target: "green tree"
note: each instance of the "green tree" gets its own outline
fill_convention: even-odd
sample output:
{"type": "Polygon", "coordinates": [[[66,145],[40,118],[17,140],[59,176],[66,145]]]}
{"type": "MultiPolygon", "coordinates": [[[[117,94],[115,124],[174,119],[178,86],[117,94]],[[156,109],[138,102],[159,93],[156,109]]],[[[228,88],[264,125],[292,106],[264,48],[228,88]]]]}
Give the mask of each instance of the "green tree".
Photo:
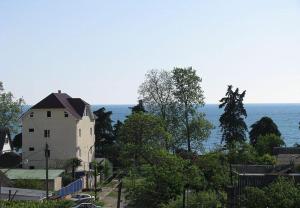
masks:
{"type": "Polygon", "coordinates": [[[199,187],[203,187],[204,179],[200,170],[183,159],[164,150],[153,150],[149,156],[148,163],[141,167],[143,176],[138,182],[134,184],[130,183],[126,185],[127,194],[127,198],[129,201],[128,207],[141,208],[139,207],[148,208],[158,208],[170,201],[177,198],[182,194],[183,188],[187,184],[198,184],[199,187]]]}
{"type": "Polygon", "coordinates": [[[208,125],[209,121],[205,121],[204,114],[200,117],[198,113],[198,109],[204,105],[204,100],[203,91],[200,84],[201,84],[202,80],[196,73],[196,71],[191,67],[188,68],[175,68],[172,72],[172,76],[174,83],[174,97],[178,105],[179,118],[182,124],[182,135],[181,139],[186,141],[186,145],[189,152],[192,150],[192,144],[196,142],[202,141],[207,138],[210,132],[209,132],[213,125],[208,125]]]}
{"type": "Polygon", "coordinates": [[[106,109],[105,108],[101,108],[96,111],[94,111],[95,116],[96,114],[95,127],[95,152],[97,156],[107,156],[106,153],[106,149],[110,147],[114,142],[113,129],[111,117],[112,113],[111,111],[106,111],[106,109]]]}
{"type": "Polygon", "coordinates": [[[268,134],[270,135],[260,136],[258,137],[258,141],[255,147],[259,155],[268,154],[272,155],[273,153],[273,148],[276,147],[280,147],[285,145],[285,144],[281,137],[274,134],[268,134]]]}
{"type": "Polygon", "coordinates": [[[247,187],[242,197],[242,207],[257,208],[263,208],[267,207],[278,208],[296,208],[300,206],[300,196],[299,187],[295,183],[295,182],[289,179],[281,178],[281,177],[266,187],[261,189],[253,187],[247,187]]]}
{"type": "Polygon", "coordinates": [[[13,146],[13,148],[17,150],[18,152],[22,147],[22,133],[18,133],[20,134],[17,134],[14,138],[12,142],[13,146]]]}
{"type": "Polygon", "coordinates": [[[139,87],[138,91],[140,99],[142,99],[148,112],[155,115],[159,116],[164,122],[166,131],[172,134],[174,144],[171,144],[171,148],[175,149],[177,136],[179,133],[179,128],[178,111],[174,96],[174,83],[172,73],[168,71],[164,70],[152,70],[147,72],[145,76],[145,80],[139,87]]]}
{"type": "Polygon", "coordinates": [[[264,136],[269,134],[273,134],[278,136],[279,138],[281,135],[281,134],[277,126],[270,117],[262,117],[260,120],[251,125],[251,129],[249,133],[250,143],[255,146],[259,137],[260,136],[264,136]]]}
{"type": "Polygon", "coordinates": [[[82,162],[80,159],[76,158],[70,158],[72,159],[68,159],[65,163],[64,168],[67,170],[71,168],[72,174],[72,178],[74,182],[75,178],[76,180],[75,173],[76,168],[80,166],[82,162]]]}
{"type": "Polygon", "coordinates": [[[264,208],[268,207],[268,202],[267,197],[264,191],[264,190],[261,189],[256,187],[246,187],[244,191],[244,193],[241,197],[242,207],[253,208],[264,208]]]}
{"type": "Polygon", "coordinates": [[[22,111],[22,105],[24,105],[25,104],[23,98],[15,99],[12,93],[10,92],[6,92],[3,87],[3,84],[0,80],[0,127],[3,128],[8,128],[13,132],[17,132],[18,126],[18,122],[20,114],[22,111]]]}
{"type": "Polygon", "coordinates": [[[145,109],[144,105],[143,100],[139,100],[137,105],[136,105],[132,107],[129,108],[132,110],[132,114],[135,113],[140,113],[138,112],[142,113],[146,113],[147,111],[145,109]]]}
{"type": "Polygon", "coordinates": [[[119,133],[119,137],[121,145],[122,153],[122,158],[126,159],[125,163],[131,160],[135,161],[135,167],[140,160],[147,160],[147,154],[150,150],[150,152],[154,149],[158,149],[165,148],[170,139],[169,133],[165,131],[163,121],[159,117],[152,115],[143,113],[135,113],[129,116],[124,122],[121,128],[119,133]]]}
{"type": "Polygon", "coordinates": [[[222,138],[221,142],[225,141],[226,142],[226,146],[230,147],[232,145],[237,142],[244,142],[246,139],[247,126],[244,120],[247,116],[247,114],[243,104],[243,100],[245,96],[246,91],[243,91],[240,95],[238,87],[234,92],[231,85],[229,85],[226,93],[225,97],[220,100],[221,104],[220,103],[219,108],[224,108],[224,112],[221,116],[219,120],[222,133],[222,138]]]}
{"type": "MultiPolygon", "coordinates": [[[[207,190],[209,191],[204,191],[193,193],[194,192],[189,193],[189,195],[188,199],[186,203],[187,204],[186,207],[191,208],[215,208],[220,207],[220,203],[218,197],[217,198],[217,193],[211,190],[207,190]]],[[[167,205],[163,205],[162,208],[182,208],[182,201],[183,201],[182,197],[181,197],[176,200],[174,200],[170,201],[167,205]]]]}

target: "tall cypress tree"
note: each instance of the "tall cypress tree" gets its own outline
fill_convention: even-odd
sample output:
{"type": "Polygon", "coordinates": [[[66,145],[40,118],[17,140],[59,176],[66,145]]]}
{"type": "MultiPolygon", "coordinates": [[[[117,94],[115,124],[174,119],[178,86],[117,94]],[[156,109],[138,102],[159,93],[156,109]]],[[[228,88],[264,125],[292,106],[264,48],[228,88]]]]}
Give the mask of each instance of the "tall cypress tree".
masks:
{"type": "Polygon", "coordinates": [[[219,108],[224,108],[224,112],[221,116],[219,120],[222,133],[222,137],[221,142],[225,142],[228,147],[235,144],[237,142],[242,142],[246,140],[247,125],[244,120],[247,116],[247,113],[244,107],[243,100],[247,91],[240,93],[238,87],[234,92],[231,85],[229,85],[225,96],[220,101],[219,108]]]}

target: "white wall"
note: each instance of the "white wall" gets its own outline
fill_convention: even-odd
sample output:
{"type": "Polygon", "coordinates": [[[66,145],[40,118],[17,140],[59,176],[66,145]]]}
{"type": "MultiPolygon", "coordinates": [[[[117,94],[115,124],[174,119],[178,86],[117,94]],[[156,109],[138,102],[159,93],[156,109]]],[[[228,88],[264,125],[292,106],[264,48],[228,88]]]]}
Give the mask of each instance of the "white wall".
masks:
{"type": "Polygon", "coordinates": [[[77,144],[78,150],[76,155],[77,157],[78,158],[82,160],[82,165],[83,166],[78,169],[83,169],[88,170],[88,163],[92,161],[94,158],[94,147],[93,147],[95,140],[94,131],[95,121],[91,120],[89,116],[83,116],[81,120],[78,121],[77,126],[77,144]],[[79,136],[79,128],[81,131],[81,136],[79,136]]]}
{"type": "Polygon", "coordinates": [[[23,153],[22,157],[29,160],[27,167],[31,166],[35,166],[35,168],[45,168],[45,156],[44,152],[46,141],[48,142],[50,151],[50,157],[49,164],[51,168],[61,168],[65,160],[76,157],[76,146],[77,148],[76,139],[76,120],[69,112],[68,117],[64,117],[65,109],[30,109],[22,118],[22,134],[23,144],[22,149],[23,153]],[[50,138],[44,138],[44,130],[49,128],[50,132],[50,138]],[[52,115],[51,118],[47,118],[47,111],[50,110],[52,115]],[[30,118],[30,112],[34,112],[34,117],[30,118]],[[29,128],[34,128],[34,132],[29,132],[29,128]],[[34,151],[29,151],[30,146],[34,148],[34,151]]]}

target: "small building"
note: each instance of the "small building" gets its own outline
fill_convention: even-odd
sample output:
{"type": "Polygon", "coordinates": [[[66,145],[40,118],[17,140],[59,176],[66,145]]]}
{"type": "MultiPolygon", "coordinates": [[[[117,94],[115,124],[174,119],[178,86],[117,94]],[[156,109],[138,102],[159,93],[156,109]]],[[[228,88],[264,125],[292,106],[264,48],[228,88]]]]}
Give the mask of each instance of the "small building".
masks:
{"type": "MultiPolygon", "coordinates": [[[[21,185],[18,183],[21,183],[23,187],[17,187],[20,188],[27,188],[38,189],[34,187],[25,187],[27,183],[26,182],[34,184],[34,186],[38,186],[45,191],[46,187],[46,173],[44,169],[0,169],[6,176],[14,185],[12,186],[17,186],[21,185]],[[34,183],[32,182],[35,181],[34,183]]],[[[52,170],[49,170],[48,175],[49,183],[48,181],[49,190],[56,191],[61,189],[62,187],[62,178],[61,176],[64,171],[64,170],[55,169],[57,170],[50,169],[52,170]]]]}
{"type": "Polygon", "coordinates": [[[25,158],[28,162],[25,168],[34,169],[41,169],[45,168],[45,147],[47,142],[50,152],[49,163],[49,167],[53,169],[63,169],[66,161],[73,158],[77,158],[82,161],[81,165],[76,170],[88,170],[89,166],[87,165],[94,159],[94,148],[93,148],[95,141],[94,131],[95,121],[94,115],[91,110],[91,106],[86,102],[80,98],[71,98],[68,94],[58,91],[58,93],[52,93],[33,106],[21,116],[22,124],[22,158],[24,162],[25,158]]]}
{"type": "Polygon", "coordinates": [[[12,144],[10,132],[8,128],[0,128],[0,155],[5,154],[3,153],[11,152],[12,150],[12,144]]]}

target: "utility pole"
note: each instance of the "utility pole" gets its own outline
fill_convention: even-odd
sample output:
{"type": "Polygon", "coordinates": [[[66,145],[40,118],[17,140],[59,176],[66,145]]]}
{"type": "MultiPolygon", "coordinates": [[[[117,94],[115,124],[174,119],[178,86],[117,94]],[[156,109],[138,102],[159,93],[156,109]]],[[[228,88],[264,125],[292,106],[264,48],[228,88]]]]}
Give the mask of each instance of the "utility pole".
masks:
{"type": "Polygon", "coordinates": [[[45,153],[46,169],[46,197],[47,201],[49,198],[49,194],[48,179],[49,181],[48,176],[48,167],[49,169],[48,164],[48,159],[50,155],[50,152],[49,147],[47,142],[46,144],[45,153]]]}
{"type": "Polygon", "coordinates": [[[182,204],[182,208],[185,208],[186,206],[185,207],[186,203],[185,199],[186,195],[186,190],[184,185],[183,194],[183,199],[182,204]]]}
{"type": "Polygon", "coordinates": [[[95,161],[94,164],[94,187],[95,199],[96,201],[98,197],[97,196],[97,173],[98,165],[95,161]]]}
{"type": "Polygon", "coordinates": [[[122,184],[122,179],[120,179],[118,187],[118,195],[117,208],[120,208],[121,198],[122,184]]]}

